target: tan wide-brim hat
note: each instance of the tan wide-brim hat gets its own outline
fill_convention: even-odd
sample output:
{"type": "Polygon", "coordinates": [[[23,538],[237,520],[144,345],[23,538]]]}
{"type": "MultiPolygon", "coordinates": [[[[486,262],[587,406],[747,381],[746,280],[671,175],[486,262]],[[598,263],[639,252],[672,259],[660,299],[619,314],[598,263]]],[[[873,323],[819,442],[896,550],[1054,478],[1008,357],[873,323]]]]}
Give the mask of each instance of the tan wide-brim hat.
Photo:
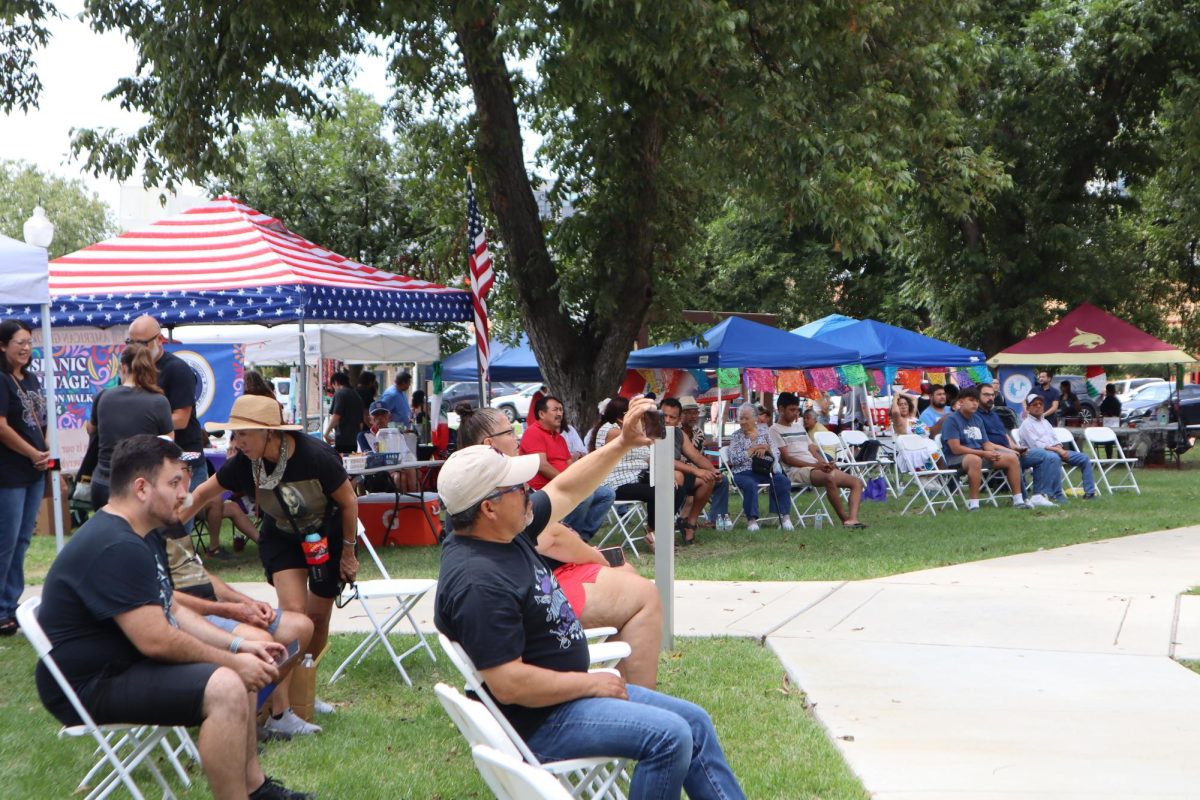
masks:
{"type": "Polygon", "coordinates": [[[206,430],[211,431],[256,429],[290,431],[301,431],[303,426],[283,424],[282,408],[276,399],[257,395],[242,395],[236,399],[232,407],[229,420],[225,422],[210,421],[205,423],[206,430]]]}

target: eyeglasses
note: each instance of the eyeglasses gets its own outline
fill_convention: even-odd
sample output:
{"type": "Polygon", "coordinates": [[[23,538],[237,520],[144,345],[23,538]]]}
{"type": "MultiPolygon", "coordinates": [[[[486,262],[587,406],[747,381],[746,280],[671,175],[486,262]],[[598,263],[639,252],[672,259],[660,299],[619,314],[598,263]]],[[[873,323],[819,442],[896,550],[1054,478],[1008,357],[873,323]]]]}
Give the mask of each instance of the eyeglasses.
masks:
{"type": "Polygon", "coordinates": [[[21,348],[32,347],[33,343],[32,339],[21,340],[17,340],[13,339],[15,340],[10,340],[9,344],[16,348],[21,348]]]}
{"type": "Polygon", "coordinates": [[[484,498],[484,500],[498,500],[507,494],[519,492],[524,493],[528,493],[528,488],[526,484],[518,484],[513,486],[498,489],[484,498]]]}
{"type": "Polygon", "coordinates": [[[129,337],[125,339],[125,345],[132,345],[136,344],[138,345],[147,346],[156,341],[158,341],[161,335],[161,330],[159,333],[150,338],[142,340],[129,337]]]}
{"type": "Polygon", "coordinates": [[[506,430],[495,432],[488,434],[486,438],[496,438],[507,435],[515,435],[515,429],[510,426],[510,428],[506,430]]]}

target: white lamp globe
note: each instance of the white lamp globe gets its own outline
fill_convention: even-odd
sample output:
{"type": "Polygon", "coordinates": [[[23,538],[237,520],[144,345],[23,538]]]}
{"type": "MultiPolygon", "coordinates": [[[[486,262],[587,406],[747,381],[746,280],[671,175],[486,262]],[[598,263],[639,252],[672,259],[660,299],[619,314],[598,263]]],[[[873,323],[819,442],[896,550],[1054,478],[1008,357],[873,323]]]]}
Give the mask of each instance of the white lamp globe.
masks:
{"type": "Polygon", "coordinates": [[[54,237],[55,227],[47,217],[44,208],[38,206],[33,210],[33,214],[24,224],[23,231],[25,242],[31,245],[48,249],[54,237]]]}

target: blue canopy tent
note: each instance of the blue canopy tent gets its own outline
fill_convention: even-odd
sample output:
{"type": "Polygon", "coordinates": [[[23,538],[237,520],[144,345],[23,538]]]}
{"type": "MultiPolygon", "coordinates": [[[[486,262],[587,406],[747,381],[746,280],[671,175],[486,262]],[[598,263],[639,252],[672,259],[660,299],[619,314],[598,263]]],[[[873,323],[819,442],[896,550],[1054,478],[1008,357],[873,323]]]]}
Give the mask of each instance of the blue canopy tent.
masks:
{"type": "Polygon", "coordinates": [[[872,368],[898,368],[983,366],[986,360],[982,352],[964,348],[908,330],[870,319],[855,321],[850,318],[834,315],[796,329],[791,333],[817,341],[853,348],[859,352],[864,366],[872,368]]]}
{"type": "MultiPolygon", "coordinates": [[[[491,379],[497,381],[526,382],[541,382],[543,378],[540,368],[530,346],[527,336],[522,335],[517,345],[511,346],[492,340],[489,346],[490,353],[489,374],[491,379]]],[[[453,354],[442,361],[442,376],[444,381],[474,381],[478,380],[477,365],[477,347],[472,345],[453,354]]]]}
{"type": "Polygon", "coordinates": [[[729,317],[702,334],[698,340],[692,339],[641,349],[630,354],[627,363],[629,369],[661,368],[692,369],[746,368],[792,369],[834,366],[859,362],[860,358],[857,351],[820,341],[796,336],[791,333],[738,317],[729,317]]]}

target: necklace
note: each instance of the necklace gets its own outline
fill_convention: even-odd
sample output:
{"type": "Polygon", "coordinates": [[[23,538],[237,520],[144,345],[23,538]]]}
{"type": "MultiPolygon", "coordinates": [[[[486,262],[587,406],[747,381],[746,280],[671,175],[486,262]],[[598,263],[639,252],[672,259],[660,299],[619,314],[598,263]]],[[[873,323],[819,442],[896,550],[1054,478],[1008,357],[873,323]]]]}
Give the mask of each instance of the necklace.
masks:
{"type": "Polygon", "coordinates": [[[281,434],[280,451],[279,458],[273,470],[266,474],[264,459],[252,459],[252,471],[256,487],[269,491],[273,490],[279,485],[285,472],[288,459],[288,438],[285,434],[281,434]]]}

